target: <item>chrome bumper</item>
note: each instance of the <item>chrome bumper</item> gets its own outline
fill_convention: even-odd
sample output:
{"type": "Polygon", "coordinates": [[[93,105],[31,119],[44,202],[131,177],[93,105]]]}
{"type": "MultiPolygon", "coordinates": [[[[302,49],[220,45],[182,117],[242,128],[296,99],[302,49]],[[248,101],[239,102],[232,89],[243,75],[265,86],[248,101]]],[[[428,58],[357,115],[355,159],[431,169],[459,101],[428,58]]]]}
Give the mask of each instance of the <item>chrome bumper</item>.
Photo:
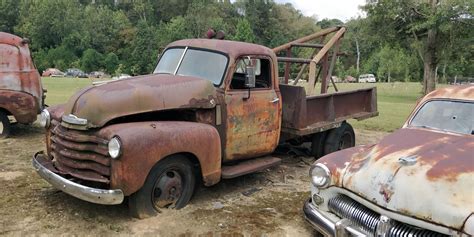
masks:
{"type": "Polygon", "coordinates": [[[34,155],[32,162],[32,164],[38,174],[56,188],[66,193],[82,200],[94,203],[106,205],[113,205],[122,203],[124,199],[124,195],[122,190],[118,189],[112,190],[98,189],[89,187],[76,183],[64,178],[48,169],[45,165],[52,162],[46,158],[42,152],[39,152],[34,155]]]}
{"type": "Polygon", "coordinates": [[[346,219],[342,219],[339,221],[335,222],[330,219],[326,216],[324,211],[318,210],[312,203],[310,199],[305,202],[303,209],[306,220],[314,227],[317,231],[326,236],[337,236],[335,237],[342,236],[367,236],[367,235],[351,225],[351,223],[346,219]]]}

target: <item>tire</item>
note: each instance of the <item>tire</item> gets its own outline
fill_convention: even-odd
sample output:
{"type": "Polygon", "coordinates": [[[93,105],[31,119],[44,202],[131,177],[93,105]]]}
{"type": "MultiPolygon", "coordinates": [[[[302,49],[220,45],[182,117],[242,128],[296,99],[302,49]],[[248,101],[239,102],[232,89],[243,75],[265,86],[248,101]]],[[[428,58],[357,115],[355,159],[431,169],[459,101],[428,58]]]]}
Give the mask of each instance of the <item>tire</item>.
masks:
{"type": "Polygon", "coordinates": [[[326,132],[321,132],[312,135],[311,146],[311,155],[315,157],[317,159],[325,155],[324,151],[324,147],[327,134],[326,132]]]}
{"type": "Polygon", "coordinates": [[[141,189],[129,197],[129,211],[132,216],[141,219],[157,215],[160,211],[160,209],[169,208],[179,209],[187,205],[193,194],[196,182],[195,170],[191,161],[187,158],[181,155],[175,155],[158,162],[151,170],[147,177],[145,183],[141,189]]]}
{"type": "Polygon", "coordinates": [[[0,111],[0,139],[7,138],[10,134],[11,129],[11,125],[9,119],[6,114],[7,113],[3,113],[5,112],[0,111]]]}
{"type": "Polygon", "coordinates": [[[336,128],[329,131],[325,142],[324,149],[324,153],[327,154],[340,150],[352,147],[356,146],[355,145],[355,136],[354,131],[352,127],[349,123],[345,122],[343,122],[339,128],[336,128]]]}

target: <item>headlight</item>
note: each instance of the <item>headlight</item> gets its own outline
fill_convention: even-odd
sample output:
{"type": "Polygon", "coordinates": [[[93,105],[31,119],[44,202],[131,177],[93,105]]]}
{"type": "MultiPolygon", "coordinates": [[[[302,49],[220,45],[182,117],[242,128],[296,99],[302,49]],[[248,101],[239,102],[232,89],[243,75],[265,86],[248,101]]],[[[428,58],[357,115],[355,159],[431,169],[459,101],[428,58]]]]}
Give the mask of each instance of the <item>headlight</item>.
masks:
{"type": "Polygon", "coordinates": [[[121,143],[120,139],[116,136],[111,139],[108,144],[108,152],[111,157],[111,158],[115,159],[119,157],[121,154],[121,143]]]}
{"type": "Polygon", "coordinates": [[[45,109],[41,111],[39,122],[41,127],[48,128],[50,126],[50,122],[51,118],[49,111],[46,109],[45,109]]]}
{"type": "Polygon", "coordinates": [[[330,183],[331,175],[329,170],[324,164],[318,163],[314,165],[313,165],[310,170],[311,181],[314,186],[318,188],[326,188],[330,183]]]}

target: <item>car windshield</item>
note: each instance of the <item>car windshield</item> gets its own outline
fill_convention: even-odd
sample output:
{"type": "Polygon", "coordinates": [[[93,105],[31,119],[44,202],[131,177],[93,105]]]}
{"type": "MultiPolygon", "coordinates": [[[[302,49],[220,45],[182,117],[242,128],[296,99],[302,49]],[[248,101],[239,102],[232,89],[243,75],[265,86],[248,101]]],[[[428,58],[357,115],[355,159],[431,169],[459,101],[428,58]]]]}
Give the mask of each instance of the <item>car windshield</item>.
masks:
{"type": "Polygon", "coordinates": [[[420,127],[464,134],[474,134],[474,102],[451,101],[435,100],[426,103],[416,114],[411,121],[410,126],[416,127],[420,127]]]}
{"type": "Polygon", "coordinates": [[[164,52],[154,71],[155,74],[168,74],[197,77],[211,81],[215,85],[220,85],[223,77],[226,70],[228,59],[225,55],[218,53],[204,50],[185,48],[170,48],[164,52]]]}

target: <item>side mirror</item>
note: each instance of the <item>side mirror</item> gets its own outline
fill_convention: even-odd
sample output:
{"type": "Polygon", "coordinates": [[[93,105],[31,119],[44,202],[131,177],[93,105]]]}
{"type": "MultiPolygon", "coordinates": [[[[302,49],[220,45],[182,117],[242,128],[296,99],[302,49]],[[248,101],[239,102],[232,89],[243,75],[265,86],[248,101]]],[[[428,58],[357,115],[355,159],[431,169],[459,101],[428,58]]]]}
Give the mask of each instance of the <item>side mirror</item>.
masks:
{"type": "Polygon", "coordinates": [[[254,88],[255,86],[256,77],[255,72],[255,67],[253,66],[246,66],[246,73],[245,86],[248,88],[254,88]]]}

